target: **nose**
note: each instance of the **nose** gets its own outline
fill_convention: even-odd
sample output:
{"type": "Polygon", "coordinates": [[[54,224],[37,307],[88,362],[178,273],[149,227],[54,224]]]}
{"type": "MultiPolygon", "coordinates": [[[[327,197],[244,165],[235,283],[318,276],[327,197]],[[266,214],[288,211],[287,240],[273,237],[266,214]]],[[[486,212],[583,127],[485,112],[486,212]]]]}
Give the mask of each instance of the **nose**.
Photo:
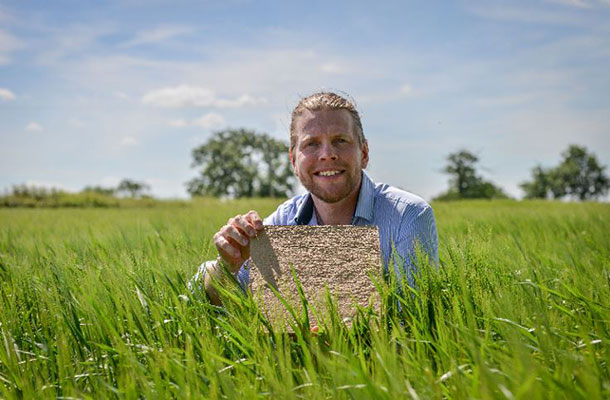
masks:
{"type": "Polygon", "coordinates": [[[337,154],[336,150],[332,144],[323,144],[320,149],[319,158],[321,160],[337,160],[337,154]]]}

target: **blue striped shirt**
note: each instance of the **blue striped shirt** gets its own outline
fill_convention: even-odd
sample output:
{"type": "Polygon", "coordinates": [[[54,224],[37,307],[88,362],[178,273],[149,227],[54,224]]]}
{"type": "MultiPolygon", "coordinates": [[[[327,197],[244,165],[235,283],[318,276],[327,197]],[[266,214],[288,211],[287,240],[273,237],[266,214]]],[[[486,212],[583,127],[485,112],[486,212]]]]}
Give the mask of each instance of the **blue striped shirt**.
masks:
{"type": "MultiPolygon", "coordinates": [[[[438,266],[438,241],[436,224],[432,208],[421,198],[413,194],[385,184],[374,183],[363,170],[361,187],[355,212],[352,219],[351,225],[375,225],[379,228],[381,251],[386,271],[389,265],[393,265],[395,272],[399,277],[404,274],[409,283],[413,286],[413,275],[416,271],[416,249],[419,244],[431,262],[438,266]],[[397,251],[393,252],[392,245],[397,251]]],[[[309,192],[292,198],[280,205],[275,212],[263,220],[264,225],[318,225],[313,206],[313,200],[309,192]]],[[[244,289],[248,286],[250,269],[246,267],[241,268],[236,277],[244,289]]],[[[193,281],[202,282],[207,263],[203,263],[193,281]]]]}

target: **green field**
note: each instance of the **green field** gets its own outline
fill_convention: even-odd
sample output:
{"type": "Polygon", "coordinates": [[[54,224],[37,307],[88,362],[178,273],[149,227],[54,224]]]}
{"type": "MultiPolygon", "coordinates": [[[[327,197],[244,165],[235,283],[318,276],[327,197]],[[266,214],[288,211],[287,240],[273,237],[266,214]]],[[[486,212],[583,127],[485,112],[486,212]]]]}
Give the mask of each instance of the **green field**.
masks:
{"type": "Polygon", "coordinates": [[[204,200],[190,204],[122,209],[0,209],[0,398],[116,398],[262,397],[285,398],[515,398],[610,398],[610,204],[494,201],[434,203],[439,231],[441,268],[425,268],[419,276],[417,292],[393,291],[391,282],[378,286],[383,299],[381,314],[362,313],[349,330],[330,312],[323,333],[315,336],[305,329],[294,337],[266,329],[265,321],[250,298],[236,296],[220,311],[184,287],[201,261],[215,257],[210,237],[231,215],[253,209],[266,216],[279,202],[268,200],[227,202],[204,200]]]}

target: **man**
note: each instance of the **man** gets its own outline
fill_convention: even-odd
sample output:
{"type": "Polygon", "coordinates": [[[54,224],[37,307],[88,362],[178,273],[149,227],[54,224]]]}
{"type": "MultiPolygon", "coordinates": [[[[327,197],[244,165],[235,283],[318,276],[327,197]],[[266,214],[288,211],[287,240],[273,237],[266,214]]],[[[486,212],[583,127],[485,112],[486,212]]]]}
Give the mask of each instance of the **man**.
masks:
{"type": "Polygon", "coordinates": [[[434,215],[430,206],[418,196],[384,184],[374,184],[364,172],[369,160],[369,149],[363,131],[359,114],[352,102],[334,93],[319,92],[302,99],[293,111],[290,129],[290,148],[289,155],[295,174],[308,192],[293,198],[280,205],[277,210],[263,221],[255,211],[233,217],[214,236],[214,242],[219,254],[218,261],[203,263],[194,279],[202,283],[213,304],[220,304],[220,299],[212,284],[213,279],[222,280],[226,269],[234,274],[244,289],[249,281],[248,259],[250,239],[263,229],[263,225],[375,225],[379,227],[382,256],[386,270],[390,264],[399,276],[404,273],[411,284],[415,266],[416,246],[420,244],[431,262],[438,263],[437,233],[434,215]]]}

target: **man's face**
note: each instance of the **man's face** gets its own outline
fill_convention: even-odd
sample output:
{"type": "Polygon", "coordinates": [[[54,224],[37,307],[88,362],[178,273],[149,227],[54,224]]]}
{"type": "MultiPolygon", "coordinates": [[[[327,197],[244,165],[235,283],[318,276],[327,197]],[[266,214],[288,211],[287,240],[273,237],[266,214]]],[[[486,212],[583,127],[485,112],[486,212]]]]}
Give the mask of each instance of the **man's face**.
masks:
{"type": "Polygon", "coordinates": [[[294,148],[290,152],[290,158],[296,175],[305,188],[316,197],[328,203],[334,203],[344,199],[358,191],[361,183],[361,172],[368,162],[368,146],[366,142],[360,146],[351,115],[347,110],[327,110],[311,111],[307,110],[296,120],[296,142],[294,148]]]}

